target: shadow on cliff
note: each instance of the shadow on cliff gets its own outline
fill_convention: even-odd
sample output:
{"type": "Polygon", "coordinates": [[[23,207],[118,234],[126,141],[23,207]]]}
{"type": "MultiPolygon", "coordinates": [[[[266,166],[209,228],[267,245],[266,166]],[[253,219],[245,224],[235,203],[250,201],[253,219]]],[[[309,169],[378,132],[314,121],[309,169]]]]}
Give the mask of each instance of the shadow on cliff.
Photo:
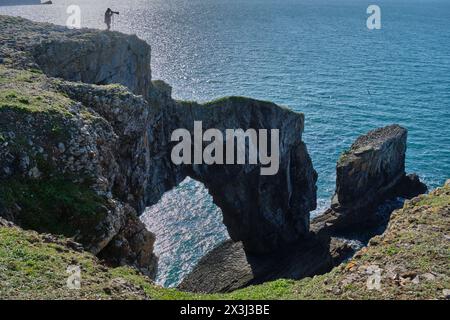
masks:
{"type": "Polygon", "coordinates": [[[266,254],[252,254],[246,252],[242,243],[229,240],[225,241],[201,259],[194,271],[185,278],[178,288],[185,291],[212,293],[213,292],[229,292],[244,287],[282,278],[297,279],[324,273],[330,270],[332,266],[332,260],[328,247],[325,242],[312,238],[306,241],[301,240],[274,252],[266,254]]]}

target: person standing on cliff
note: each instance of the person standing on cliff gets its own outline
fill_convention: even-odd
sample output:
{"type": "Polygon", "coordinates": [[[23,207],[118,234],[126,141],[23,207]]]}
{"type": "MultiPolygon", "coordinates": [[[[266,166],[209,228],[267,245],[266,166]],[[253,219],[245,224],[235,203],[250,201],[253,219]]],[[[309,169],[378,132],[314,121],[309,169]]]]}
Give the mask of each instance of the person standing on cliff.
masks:
{"type": "Polygon", "coordinates": [[[107,26],[107,30],[110,30],[111,28],[111,24],[113,15],[116,14],[117,14],[118,16],[119,12],[115,12],[108,8],[105,13],[105,16],[104,21],[107,26]]]}

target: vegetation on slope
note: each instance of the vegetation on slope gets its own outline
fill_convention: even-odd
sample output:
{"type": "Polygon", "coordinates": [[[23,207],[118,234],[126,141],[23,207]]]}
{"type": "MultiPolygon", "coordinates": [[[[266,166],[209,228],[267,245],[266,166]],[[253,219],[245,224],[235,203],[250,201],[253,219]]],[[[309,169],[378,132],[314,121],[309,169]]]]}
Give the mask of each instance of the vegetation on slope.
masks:
{"type": "Polygon", "coordinates": [[[51,154],[55,147],[69,140],[73,126],[70,119],[74,116],[68,110],[76,103],[64,95],[51,89],[51,82],[38,70],[25,70],[11,69],[0,65],[0,158],[4,172],[14,172],[6,178],[0,179],[0,211],[9,213],[24,228],[72,237],[79,230],[84,234],[93,234],[93,229],[106,214],[105,201],[91,189],[89,180],[84,177],[76,177],[63,176],[55,170],[51,154]],[[13,156],[20,159],[20,163],[8,162],[13,156]],[[74,183],[75,180],[84,182],[74,183]]]}
{"type": "Polygon", "coordinates": [[[449,241],[450,219],[450,183],[428,195],[421,196],[406,203],[404,207],[393,214],[388,228],[384,234],[375,238],[348,263],[333,269],[330,273],[298,281],[288,280],[280,280],[246,288],[227,294],[200,295],[180,292],[175,289],[166,289],[156,286],[146,277],[128,267],[110,268],[105,266],[94,256],[81,250],[69,239],[22,230],[16,227],[7,226],[0,219],[0,298],[7,299],[199,299],[438,299],[447,298],[450,285],[450,276],[448,266],[450,255],[449,241]],[[66,271],[69,265],[81,266],[81,286],[79,290],[67,288],[66,282],[69,275],[66,271]],[[380,270],[381,278],[380,287],[369,290],[367,284],[376,269],[380,270]]]}
{"type": "Polygon", "coordinates": [[[8,209],[7,207],[20,206],[20,213],[16,218],[20,223],[23,228],[34,230],[41,232],[47,232],[58,235],[73,236],[80,230],[84,234],[94,234],[94,228],[101,222],[106,214],[106,209],[103,210],[104,200],[100,197],[85,184],[76,184],[66,178],[57,176],[40,179],[5,179],[0,182],[0,203],[8,209]]]}
{"type": "Polygon", "coordinates": [[[449,265],[450,257],[449,236],[450,224],[450,182],[445,187],[437,189],[430,194],[418,197],[406,203],[403,208],[394,212],[388,227],[384,234],[373,238],[367,247],[358,252],[347,264],[339,266],[327,274],[297,281],[291,281],[283,280],[244,289],[231,294],[232,298],[309,299],[437,299],[448,298],[450,286],[450,276],[449,265]],[[373,286],[371,280],[376,278],[375,270],[379,270],[381,275],[379,288],[373,286]]]}

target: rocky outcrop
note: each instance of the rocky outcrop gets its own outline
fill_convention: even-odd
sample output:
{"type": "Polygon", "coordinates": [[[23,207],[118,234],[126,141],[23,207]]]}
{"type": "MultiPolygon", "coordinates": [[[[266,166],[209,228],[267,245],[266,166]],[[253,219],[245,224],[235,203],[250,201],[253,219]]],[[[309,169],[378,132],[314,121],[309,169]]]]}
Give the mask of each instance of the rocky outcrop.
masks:
{"type": "Polygon", "coordinates": [[[115,135],[114,146],[114,159],[117,163],[115,170],[108,170],[105,174],[111,174],[105,178],[114,185],[109,186],[109,191],[114,190],[114,196],[129,204],[140,214],[151,201],[147,195],[147,187],[150,182],[153,168],[150,155],[151,149],[155,143],[154,139],[151,135],[151,130],[158,113],[158,108],[151,108],[146,100],[133,94],[123,87],[114,85],[108,86],[100,86],[56,80],[54,84],[57,90],[65,94],[82,105],[87,106],[110,125],[115,135]]]}
{"type": "Polygon", "coordinates": [[[338,231],[353,228],[359,229],[368,227],[367,225],[380,223],[375,215],[377,207],[386,200],[398,197],[410,198],[427,191],[427,187],[414,175],[406,176],[405,165],[407,130],[397,125],[391,125],[386,127],[373,130],[357,139],[348,151],[344,152],[338,161],[336,168],[336,190],[332,200],[331,208],[323,215],[313,220],[311,229],[316,232],[324,232],[328,230],[338,231]]]}
{"type": "MultiPolygon", "coordinates": [[[[144,188],[136,187],[135,176],[140,174],[139,168],[146,156],[139,158],[145,135],[120,129],[114,122],[109,122],[98,113],[79,101],[70,99],[62,92],[63,85],[35,72],[0,67],[1,78],[9,81],[0,85],[0,136],[0,214],[26,228],[73,237],[84,245],[85,249],[99,255],[112,242],[122,241],[129,249],[119,251],[112,261],[126,262],[139,268],[150,276],[155,275],[157,259],[152,253],[154,237],[139,220],[134,199],[142,194],[144,188]],[[132,154],[123,155],[121,147],[132,138],[127,151],[132,154]],[[128,166],[135,159],[135,165],[128,166]],[[21,82],[22,78],[30,80],[21,82]]],[[[126,99],[133,95],[122,88],[121,105],[126,110],[126,99]]],[[[128,116],[131,123],[134,116],[131,112],[128,116]]],[[[96,92],[93,86],[89,92],[96,92]]]]}
{"type": "Polygon", "coordinates": [[[222,209],[224,221],[233,240],[243,242],[249,252],[266,252],[297,240],[309,232],[309,212],[315,208],[316,200],[316,188],[315,184],[317,177],[305,145],[301,140],[304,124],[304,116],[271,103],[240,97],[229,97],[208,104],[184,103],[173,101],[170,97],[170,88],[161,82],[156,82],[152,94],[154,98],[149,103],[119,88],[99,87],[83,84],[74,84],[70,82],[58,82],[58,89],[93,109],[110,123],[119,136],[118,157],[123,172],[114,179],[115,183],[114,188],[117,194],[126,195],[122,200],[132,204],[138,212],[143,212],[144,208],[157,202],[163,194],[189,176],[205,184],[217,205],[222,209]],[[178,128],[188,129],[194,136],[193,129],[194,121],[201,121],[205,131],[211,127],[223,131],[229,128],[244,129],[280,129],[280,161],[278,174],[271,176],[261,176],[260,171],[261,165],[174,165],[170,157],[174,143],[170,140],[171,133],[178,128]]]}
{"type": "Polygon", "coordinates": [[[69,30],[54,25],[35,23],[16,17],[0,17],[0,23],[5,33],[1,33],[0,64],[1,79],[8,79],[0,83],[1,102],[0,115],[0,214],[30,229],[61,234],[75,238],[88,250],[114,265],[133,265],[151,277],[155,275],[157,260],[153,253],[154,235],[147,230],[138,217],[145,205],[145,192],[149,169],[149,151],[147,131],[150,125],[151,109],[144,97],[148,96],[151,88],[150,46],[133,36],[89,30],[69,30]],[[95,83],[121,83],[130,89],[118,85],[100,86],[59,80],[48,77],[42,71],[49,75],[95,83]]]}
{"type": "Polygon", "coordinates": [[[0,152],[0,214],[27,228],[45,232],[60,233],[74,238],[111,265],[132,265],[151,276],[155,276],[157,259],[153,253],[154,235],[147,231],[138,218],[145,208],[157,202],[163,194],[189,176],[204,183],[218,206],[222,209],[224,222],[232,239],[208,254],[182,284],[182,288],[198,291],[225,291],[281,277],[300,278],[324,272],[349,252],[348,246],[338,240],[329,240],[335,231],[369,221],[376,207],[385,200],[397,196],[412,196],[425,189],[416,176],[405,176],[406,130],[398,126],[391,126],[373,131],[357,140],[338,162],[336,191],[331,209],[310,224],[309,214],[316,206],[316,174],[302,138],[305,116],[269,102],[239,97],[230,97],[203,104],[172,100],[170,86],[161,81],[151,81],[150,46],[133,36],[90,30],[71,30],[47,24],[34,23],[20,18],[0,17],[1,34],[0,61],[0,152]],[[177,128],[187,129],[193,137],[194,121],[202,121],[203,131],[214,127],[222,133],[227,129],[278,129],[280,138],[279,171],[274,175],[261,175],[261,164],[225,165],[187,164],[175,165],[170,159],[172,147],[171,134],[177,128]]]}
{"type": "Polygon", "coordinates": [[[407,135],[406,129],[396,125],[392,125],[387,127],[371,131],[367,134],[360,137],[355,141],[349,150],[343,153],[338,162],[336,168],[336,190],[332,200],[332,209],[339,212],[357,211],[375,205],[390,191],[394,188],[405,175],[405,159],[407,135]]]}
{"type": "Polygon", "coordinates": [[[128,207],[129,213],[126,217],[128,218],[122,225],[122,227],[100,252],[99,251],[98,257],[102,259],[112,266],[123,265],[133,266],[152,278],[156,277],[157,269],[157,258],[153,253],[155,237],[152,233],[148,231],[143,223],[137,218],[133,209],[128,207]]]}
{"type": "Polygon", "coordinates": [[[150,47],[140,40],[115,33],[90,31],[83,33],[73,33],[41,42],[33,48],[33,58],[46,74],[72,81],[101,84],[118,83],[125,85],[135,93],[144,95],[147,101],[113,90],[66,82],[61,84],[62,90],[72,98],[92,108],[111,123],[122,142],[119,148],[121,168],[127,168],[120,176],[123,181],[116,178],[114,188],[128,197],[125,201],[132,202],[138,212],[142,212],[144,208],[157,202],[163,194],[189,176],[204,183],[213,197],[215,203],[222,209],[225,224],[232,239],[243,242],[248,250],[255,252],[264,252],[295,241],[307,233],[309,228],[309,213],[316,206],[316,189],[315,184],[317,177],[304,144],[301,140],[304,127],[304,119],[302,115],[268,102],[239,97],[221,99],[204,105],[172,101],[170,87],[161,81],[154,81],[150,87],[150,47]],[[227,129],[280,129],[280,172],[273,176],[260,176],[260,165],[212,166],[208,165],[178,166],[172,164],[170,152],[174,144],[170,140],[171,133],[178,128],[185,128],[193,133],[194,121],[202,121],[204,130],[215,128],[223,132],[227,129]]]}
{"type": "Polygon", "coordinates": [[[97,30],[85,29],[68,29],[64,27],[46,23],[37,23],[17,17],[0,16],[3,33],[0,37],[2,45],[0,55],[4,62],[16,68],[36,68],[40,69],[50,76],[91,84],[122,84],[135,94],[148,97],[151,86],[151,50],[148,44],[134,35],[126,35],[116,32],[101,32],[97,30]]]}
{"type": "Polygon", "coordinates": [[[151,52],[150,48],[146,42],[134,36],[125,36],[119,33],[111,32],[104,32],[89,31],[80,33],[66,33],[62,36],[53,36],[33,47],[32,53],[36,62],[47,75],[68,80],[100,85],[114,83],[121,84],[130,89],[133,93],[147,97],[149,93],[151,78],[150,62],[151,52]]]}

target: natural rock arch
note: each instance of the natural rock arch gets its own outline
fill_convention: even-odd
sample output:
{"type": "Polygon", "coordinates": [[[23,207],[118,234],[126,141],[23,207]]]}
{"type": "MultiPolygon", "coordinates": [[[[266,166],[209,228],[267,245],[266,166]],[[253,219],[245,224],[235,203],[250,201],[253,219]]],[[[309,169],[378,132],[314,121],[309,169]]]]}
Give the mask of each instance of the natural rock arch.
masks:
{"type": "Polygon", "coordinates": [[[143,41],[134,36],[128,36],[113,32],[100,32],[89,30],[67,30],[54,26],[54,33],[44,41],[37,40],[31,50],[34,60],[46,74],[68,80],[94,84],[118,83],[128,87],[132,92],[143,97],[134,96],[121,89],[70,82],[61,82],[58,87],[72,98],[95,110],[111,124],[120,139],[118,159],[121,174],[112,175],[114,196],[132,205],[141,214],[146,207],[157,202],[163,194],[189,176],[201,182],[207,187],[215,202],[222,210],[225,224],[233,241],[241,241],[249,252],[267,252],[297,240],[309,233],[309,212],[316,208],[316,184],[317,176],[302,138],[304,126],[304,115],[268,102],[239,97],[230,97],[206,104],[184,103],[173,100],[170,95],[170,88],[161,81],[151,83],[150,56],[150,47],[143,41]],[[193,165],[175,166],[170,159],[171,148],[174,144],[169,140],[174,129],[183,128],[192,132],[194,121],[202,121],[204,129],[216,128],[222,131],[226,129],[278,129],[280,134],[280,164],[278,174],[271,176],[260,176],[259,165],[227,165],[219,166],[193,165]],[[71,57],[68,61],[60,61],[62,57],[71,57]]]}
{"type": "Polygon", "coordinates": [[[163,128],[160,132],[151,131],[151,135],[161,137],[157,140],[162,142],[154,160],[157,164],[149,166],[156,169],[151,174],[157,183],[149,184],[148,199],[159,199],[161,193],[176,185],[188,176],[204,184],[213,198],[215,204],[223,211],[223,220],[232,239],[236,241],[242,241],[249,252],[268,252],[308,234],[309,230],[309,212],[316,207],[316,184],[317,175],[313,167],[305,145],[301,140],[304,123],[303,115],[278,106],[272,103],[238,97],[230,97],[203,105],[195,103],[179,103],[172,100],[165,100],[161,121],[166,121],[165,125],[153,125],[152,128],[163,128]],[[260,165],[174,165],[170,159],[170,152],[174,143],[169,140],[174,129],[183,128],[193,132],[194,121],[202,121],[204,129],[215,128],[223,131],[227,129],[280,129],[280,166],[277,175],[265,176],[260,174],[260,165]],[[158,168],[167,166],[164,171],[158,168]]]}

